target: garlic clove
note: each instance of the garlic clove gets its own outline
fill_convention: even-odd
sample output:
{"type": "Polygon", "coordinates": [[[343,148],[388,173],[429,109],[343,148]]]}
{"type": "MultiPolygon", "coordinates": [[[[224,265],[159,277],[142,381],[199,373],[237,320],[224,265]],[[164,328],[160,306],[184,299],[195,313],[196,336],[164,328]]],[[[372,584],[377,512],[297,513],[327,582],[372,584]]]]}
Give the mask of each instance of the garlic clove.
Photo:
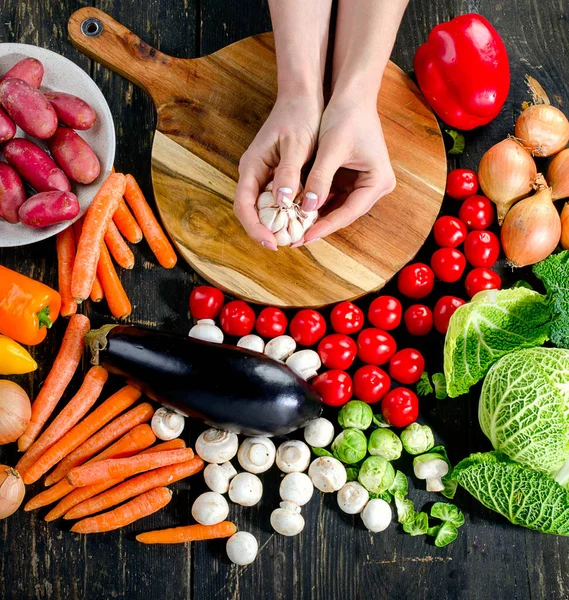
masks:
{"type": "Polygon", "coordinates": [[[271,181],[266,185],[265,190],[266,191],[272,191],[273,185],[273,181],[271,181]]]}
{"type": "Polygon", "coordinates": [[[275,237],[277,241],[277,245],[282,247],[284,246],[288,246],[290,245],[292,240],[290,235],[287,230],[288,229],[283,228],[276,232],[275,233],[275,237]]]}
{"type": "Polygon", "coordinates": [[[288,232],[291,238],[291,243],[295,243],[301,240],[304,234],[305,229],[301,223],[297,218],[294,212],[289,212],[289,219],[288,232]]]}
{"type": "Polygon", "coordinates": [[[269,229],[269,230],[273,231],[273,226],[276,220],[279,213],[279,209],[275,207],[268,207],[260,209],[258,212],[260,223],[269,229]]]}
{"type": "Polygon", "coordinates": [[[256,206],[258,211],[263,209],[271,207],[276,208],[277,206],[275,199],[270,191],[264,191],[258,198],[256,206]]]}
{"type": "Polygon", "coordinates": [[[303,230],[305,231],[315,223],[318,217],[318,211],[311,211],[306,213],[302,213],[302,222],[303,230]]]}

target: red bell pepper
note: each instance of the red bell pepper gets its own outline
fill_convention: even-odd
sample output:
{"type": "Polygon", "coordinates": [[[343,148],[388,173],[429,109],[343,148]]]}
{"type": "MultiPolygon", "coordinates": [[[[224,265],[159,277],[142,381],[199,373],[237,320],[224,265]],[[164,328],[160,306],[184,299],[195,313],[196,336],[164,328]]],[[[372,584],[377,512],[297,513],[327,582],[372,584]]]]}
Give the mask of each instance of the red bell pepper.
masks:
{"type": "Polygon", "coordinates": [[[510,84],[510,73],[508,55],[503,41],[492,25],[483,17],[477,14],[466,14],[436,26],[429,35],[428,41],[417,49],[414,59],[414,66],[419,85],[427,100],[439,117],[447,124],[458,129],[469,130],[488,123],[498,115],[507,97],[510,84]]]}

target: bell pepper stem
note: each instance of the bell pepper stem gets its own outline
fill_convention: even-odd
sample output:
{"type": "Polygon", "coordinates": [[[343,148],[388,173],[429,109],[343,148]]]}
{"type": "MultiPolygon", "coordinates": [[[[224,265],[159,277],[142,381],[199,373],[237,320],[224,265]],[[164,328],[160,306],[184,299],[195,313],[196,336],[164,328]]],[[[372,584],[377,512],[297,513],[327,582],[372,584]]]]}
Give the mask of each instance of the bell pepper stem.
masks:
{"type": "Polygon", "coordinates": [[[50,317],[50,307],[46,305],[38,314],[37,312],[39,330],[43,327],[47,327],[48,329],[52,327],[53,323],[50,317]]]}

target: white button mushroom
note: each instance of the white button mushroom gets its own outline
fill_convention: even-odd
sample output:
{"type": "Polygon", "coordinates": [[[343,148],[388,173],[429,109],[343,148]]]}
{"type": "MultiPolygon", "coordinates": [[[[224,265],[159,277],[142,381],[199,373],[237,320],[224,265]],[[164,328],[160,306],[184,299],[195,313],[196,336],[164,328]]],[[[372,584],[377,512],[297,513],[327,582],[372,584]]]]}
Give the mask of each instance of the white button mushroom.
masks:
{"type": "Polygon", "coordinates": [[[274,444],[269,438],[263,437],[246,438],[239,447],[238,456],[238,460],[243,469],[251,473],[261,473],[266,471],[274,464],[276,451],[274,444]]]}
{"type": "Polygon", "coordinates": [[[305,349],[294,353],[286,360],[286,364],[291,370],[304,379],[307,380],[317,375],[318,370],[321,366],[321,360],[317,352],[309,349],[305,349]]]}
{"type": "Polygon", "coordinates": [[[193,505],[191,511],[193,518],[199,523],[203,525],[213,525],[222,522],[227,518],[229,511],[229,506],[224,496],[215,492],[206,492],[197,497],[193,505]]]}
{"type": "Polygon", "coordinates": [[[283,501],[288,501],[293,502],[300,506],[305,505],[312,497],[314,488],[313,484],[309,476],[304,473],[294,472],[296,473],[290,473],[284,477],[281,483],[279,491],[281,497],[283,501]]]}
{"type": "Polygon", "coordinates": [[[260,479],[255,475],[251,473],[240,473],[231,480],[229,488],[229,497],[232,502],[244,506],[253,506],[259,502],[263,493],[263,485],[260,479]]]}
{"type": "Polygon", "coordinates": [[[445,486],[442,479],[449,471],[449,466],[442,456],[436,453],[428,453],[415,457],[413,463],[414,474],[419,479],[426,480],[426,490],[430,492],[440,492],[444,490],[445,486]]]}
{"type": "Polygon", "coordinates": [[[292,536],[297,535],[304,529],[305,521],[300,512],[300,507],[292,502],[286,501],[280,503],[280,508],[274,510],[271,515],[270,518],[271,525],[276,532],[286,536],[292,536]]]}
{"type": "Polygon", "coordinates": [[[311,452],[309,447],[303,442],[299,440],[290,440],[281,444],[277,450],[276,457],[276,463],[278,468],[285,473],[300,472],[305,471],[309,465],[311,457],[311,452]]]}
{"type": "Polygon", "coordinates": [[[325,418],[321,417],[311,420],[304,428],[304,437],[307,444],[312,447],[322,448],[331,444],[335,436],[334,426],[332,422],[325,418]]]}
{"type": "Polygon", "coordinates": [[[210,319],[197,320],[197,324],[192,327],[189,333],[189,337],[190,337],[204,341],[216,343],[223,343],[224,337],[223,331],[218,327],[216,325],[214,321],[210,319]]]}
{"type": "Polygon", "coordinates": [[[343,464],[335,458],[331,457],[319,457],[312,462],[309,468],[308,474],[316,488],[323,492],[328,493],[340,490],[346,482],[347,478],[346,470],[343,464]]]}
{"type": "Polygon", "coordinates": [[[369,501],[366,505],[361,514],[363,523],[370,532],[380,532],[385,530],[390,525],[392,518],[392,513],[390,505],[384,499],[377,498],[369,501]]]}
{"type": "Polygon", "coordinates": [[[353,481],[345,484],[337,493],[337,501],[340,508],[343,512],[350,514],[356,514],[362,511],[369,500],[369,493],[360,483],[353,481]]]}
{"type": "Polygon", "coordinates": [[[259,335],[249,334],[239,339],[236,346],[246,349],[261,353],[263,353],[265,348],[265,342],[259,335]]]}
{"type": "Polygon", "coordinates": [[[196,452],[205,462],[221,464],[231,460],[237,454],[238,446],[238,438],[236,434],[211,428],[202,433],[196,441],[195,448],[196,452]]]}
{"type": "Polygon", "coordinates": [[[204,480],[206,484],[211,491],[223,494],[228,492],[231,479],[238,473],[230,462],[226,462],[222,464],[217,464],[213,463],[206,466],[204,470],[204,480]]]}
{"type": "Polygon", "coordinates": [[[184,428],[185,423],[185,419],[182,415],[164,407],[162,407],[156,410],[152,418],[151,425],[153,431],[157,438],[164,441],[172,440],[180,436],[184,428]]]}
{"type": "Polygon", "coordinates": [[[230,561],[240,566],[244,566],[252,563],[256,558],[258,550],[258,543],[255,537],[250,532],[239,531],[229,538],[226,545],[226,549],[227,555],[230,561]]]}
{"type": "Polygon", "coordinates": [[[264,352],[269,357],[279,361],[284,361],[293,354],[296,348],[296,343],[294,339],[287,335],[282,335],[272,339],[266,344],[264,352]]]}

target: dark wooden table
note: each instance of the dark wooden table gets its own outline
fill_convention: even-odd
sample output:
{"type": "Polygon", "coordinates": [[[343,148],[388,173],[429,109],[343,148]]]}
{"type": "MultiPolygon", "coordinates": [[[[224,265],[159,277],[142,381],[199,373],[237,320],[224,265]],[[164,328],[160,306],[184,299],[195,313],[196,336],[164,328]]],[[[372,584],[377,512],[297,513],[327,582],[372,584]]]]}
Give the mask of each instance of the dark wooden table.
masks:
{"type": "MultiPolygon", "coordinates": [[[[21,512],[0,524],[0,597],[14,599],[191,598],[209,600],[229,598],[296,599],[386,598],[395,599],[569,599],[569,577],[567,569],[568,541],[514,527],[459,492],[456,501],[466,513],[466,522],[455,544],[439,550],[423,537],[409,537],[396,524],[383,534],[369,535],[359,520],[338,511],[333,495],[317,494],[303,511],[307,525],[302,535],[289,540],[270,531],[269,513],[278,503],[278,472],[265,476],[265,493],[260,505],[245,510],[232,505],[231,514],[240,528],[254,533],[260,541],[260,555],[253,565],[242,568],[229,564],[221,541],[171,547],[143,547],[133,539],[140,530],[190,523],[190,503],[204,485],[199,481],[176,485],[174,501],[160,513],[121,531],[89,537],[69,533],[65,525],[44,523],[45,511],[21,512]]],[[[513,129],[513,122],[526,93],[522,79],[527,72],[538,78],[560,107],[569,103],[569,6],[566,0],[411,0],[391,58],[406,71],[412,71],[414,51],[434,25],[464,12],[477,11],[488,17],[504,37],[511,58],[512,88],[509,100],[499,118],[485,128],[467,135],[467,149],[457,164],[475,169],[483,151],[513,129]]],[[[87,3],[70,0],[2,0],[0,41],[36,44],[61,53],[83,67],[101,87],[111,107],[117,132],[117,169],[135,174],[150,198],[150,146],[155,120],[152,104],[139,89],[76,52],[67,39],[66,24],[70,13],[87,3]]],[[[241,38],[271,29],[265,1],[198,0],[137,2],[104,0],[95,3],[156,47],[172,55],[191,57],[204,55],[241,38]]],[[[135,248],[137,267],[122,276],[134,304],[131,322],[173,331],[188,330],[187,297],[196,277],[183,263],[170,272],[158,267],[146,245],[135,248]]],[[[471,451],[488,448],[477,426],[476,398],[422,403],[423,416],[456,462],[471,451]]],[[[56,286],[54,239],[36,245],[0,251],[0,263],[56,286]]],[[[62,336],[62,322],[55,331],[34,353],[41,366],[35,376],[20,379],[34,397],[62,336]]],[[[435,337],[424,342],[431,358],[430,369],[438,369],[441,340],[435,337]]],[[[0,463],[15,464],[15,449],[0,447],[0,463]]],[[[86,308],[96,326],[108,319],[104,309],[86,308]]],[[[419,507],[433,500],[424,492],[412,489],[411,496],[419,507]]],[[[192,425],[189,440],[194,440],[199,427],[192,425]]]]}

